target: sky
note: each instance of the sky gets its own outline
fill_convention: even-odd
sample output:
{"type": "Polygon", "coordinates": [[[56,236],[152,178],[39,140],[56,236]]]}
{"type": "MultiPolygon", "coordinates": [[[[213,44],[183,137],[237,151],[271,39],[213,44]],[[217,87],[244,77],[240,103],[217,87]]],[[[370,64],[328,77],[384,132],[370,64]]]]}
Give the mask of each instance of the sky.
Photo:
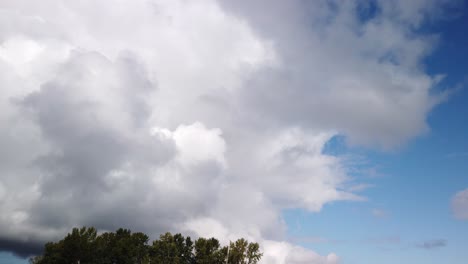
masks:
{"type": "Polygon", "coordinates": [[[120,227],[147,233],[153,239],[167,231],[193,236],[214,236],[223,243],[241,237],[261,243],[262,263],[312,264],[435,263],[464,264],[468,258],[468,140],[468,109],[467,72],[468,66],[467,3],[454,0],[336,0],[298,1],[160,0],[46,1],[2,0],[0,8],[0,263],[27,263],[27,257],[41,252],[44,243],[62,238],[73,226],[94,226],[102,231],[113,231],[120,227]]]}

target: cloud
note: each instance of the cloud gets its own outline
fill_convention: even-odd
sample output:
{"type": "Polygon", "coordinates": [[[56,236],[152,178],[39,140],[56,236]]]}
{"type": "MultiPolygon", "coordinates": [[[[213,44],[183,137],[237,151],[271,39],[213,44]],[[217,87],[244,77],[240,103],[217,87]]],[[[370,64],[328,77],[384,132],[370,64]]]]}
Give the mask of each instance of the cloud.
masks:
{"type": "Polygon", "coordinates": [[[195,235],[216,235],[223,241],[240,236],[261,242],[265,253],[264,263],[338,263],[339,259],[334,252],[324,256],[288,242],[281,211],[292,207],[319,213],[325,204],[337,201],[364,201],[357,192],[367,184],[358,182],[350,176],[352,169],[344,159],[323,152],[326,143],[336,135],[345,136],[350,143],[380,148],[393,148],[428,130],[425,117],[441,97],[432,90],[439,78],[427,75],[421,66],[422,59],[433,49],[433,38],[419,35],[411,30],[423,22],[425,14],[436,8],[421,1],[406,9],[404,0],[390,5],[378,2],[382,11],[363,21],[359,1],[350,1],[334,6],[322,2],[284,1],[157,1],[72,1],[46,0],[39,4],[20,0],[0,3],[0,157],[0,247],[24,255],[36,253],[38,244],[61,237],[73,226],[92,225],[102,230],[111,230],[122,226],[149,233],[153,237],[164,231],[185,231],[195,235]]]}
{"type": "Polygon", "coordinates": [[[451,204],[454,217],[460,220],[468,220],[468,189],[466,189],[456,193],[452,199],[451,204]]]}
{"type": "Polygon", "coordinates": [[[264,242],[266,249],[266,251],[263,257],[263,261],[266,263],[272,263],[276,262],[280,263],[297,264],[304,264],[308,263],[321,264],[335,264],[340,263],[339,257],[332,253],[326,256],[321,256],[304,248],[298,246],[294,246],[283,242],[266,241],[264,242]]]}
{"type": "Polygon", "coordinates": [[[379,218],[386,218],[388,217],[388,213],[386,211],[379,209],[373,209],[371,212],[374,217],[379,218]]]}
{"type": "Polygon", "coordinates": [[[37,241],[33,242],[24,241],[20,241],[12,239],[13,240],[4,239],[0,239],[0,247],[3,251],[7,251],[14,252],[15,255],[25,258],[31,255],[31,252],[39,252],[43,249],[43,245],[39,244],[37,241]]]}
{"type": "Polygon", "coordinates": [[[429,250],[435,249],[439,248],[444,247],[447,245],[447,241],[443,239],[439,239],[435,240],[425,241],[424,242],[417,244],[417,247],[429,250]]]}
{"type": "MultiPolygon", "coordinates": [[[[300,124],[307,127],[334,129],[346,134],[350,142],[368,145],[376,145],[387,148],[400,144],[428,129],[425,120],[426,114],[439,99],[428,92],[438,81],[425,74],[420,66],[420,59],[432,49],[432,40],[412,33],[405,24],[386,13],[398,8],[419,15],[424,4],[418,3],[410,9],[403,8],[407,4],[396,2],[393,6],[381,2],[382,13],[362,24],[359,14],[360,1],[341,2],[332,8],[325,4],[311,3],[307,6],[301,6],[295,1],[267,3],[260,1],[253,5],[248,1],[221,1],[233,12],[247,17],[253,26],[267,38],[273,38],[277,52],[280,68],[267,68],[250,78],[247,87],[257,87],[242,94],[242,99],[263,115],[274,113],[275,118],[287,124],[300,124]],[[267,15],[259,16],[260,8],[267,15]],[[271,27],[272,23],[281,26],[271,27]]],[[[410,16],[404,15],[404,20],[410,16]]]]}

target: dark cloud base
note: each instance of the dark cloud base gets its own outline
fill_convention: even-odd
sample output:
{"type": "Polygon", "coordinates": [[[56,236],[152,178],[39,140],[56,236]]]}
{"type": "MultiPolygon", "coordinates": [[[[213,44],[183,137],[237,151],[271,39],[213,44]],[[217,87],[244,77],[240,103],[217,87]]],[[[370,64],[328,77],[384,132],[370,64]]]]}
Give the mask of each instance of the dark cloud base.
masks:
{"type": "Polygon", "coordinates": [[[21,241],[10,239],[4,238],[0,238],[0,251],[10,252],[19,257],[23,258],[27,258],[31,256],[37,255],[42,253],[43,249],[43,244],[39,242],[35,241],[21,241]]]}

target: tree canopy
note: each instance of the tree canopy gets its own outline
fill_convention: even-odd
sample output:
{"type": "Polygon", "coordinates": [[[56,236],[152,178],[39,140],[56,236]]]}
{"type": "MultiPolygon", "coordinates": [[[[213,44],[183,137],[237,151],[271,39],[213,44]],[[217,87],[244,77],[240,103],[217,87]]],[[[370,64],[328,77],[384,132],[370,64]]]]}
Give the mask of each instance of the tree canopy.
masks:
{"type": "Polygon", "coordinates": [[[205,238],[201,237],[193,241],[189,236],[185,237],[179,233],[175,234],[167,233],[160,235],[159,239],[149,242],[149,237],[143,233],[133,233],[128,229],[119,229],[114,232],[105,232],[100,235],[94,227],[75,228],[61,240],[57,242],[49,242],[45,244],[43,254],[30,259],[30,264],[131,264],[254,264],[258,263],[262,256],[259,244],[250,242],[242,238],[223,247],[216,238],[205,238]]]}

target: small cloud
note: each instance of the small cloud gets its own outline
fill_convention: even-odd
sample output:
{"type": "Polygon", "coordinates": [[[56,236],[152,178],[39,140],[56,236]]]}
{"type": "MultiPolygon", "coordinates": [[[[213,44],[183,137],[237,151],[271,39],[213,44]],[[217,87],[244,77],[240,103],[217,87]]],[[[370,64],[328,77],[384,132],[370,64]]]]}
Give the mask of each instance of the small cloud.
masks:
{"type": "Polygon", "coordinates": [[[439,248],[444,247],[447,245],[447,241],[444,239],[435,239],[437,240],[432,240],[421,242],[423,243],[418,243],[416,246],[420,248],[430,250],[439,248]]]}
{"type": "Polygon", "coordinates": [[[386,211],[379,209],[373,209],[372,212],[371,212],[374,217],[379,218],[386,218],[388,217],[388,213],[386,211]]]}
{"type": "Polygon", "coordinates": [[[451,205],[453,213],[455,218],[461,220],[468,220],[468,188],[455,194],[453,198],[452,197],[451,205]]]}

